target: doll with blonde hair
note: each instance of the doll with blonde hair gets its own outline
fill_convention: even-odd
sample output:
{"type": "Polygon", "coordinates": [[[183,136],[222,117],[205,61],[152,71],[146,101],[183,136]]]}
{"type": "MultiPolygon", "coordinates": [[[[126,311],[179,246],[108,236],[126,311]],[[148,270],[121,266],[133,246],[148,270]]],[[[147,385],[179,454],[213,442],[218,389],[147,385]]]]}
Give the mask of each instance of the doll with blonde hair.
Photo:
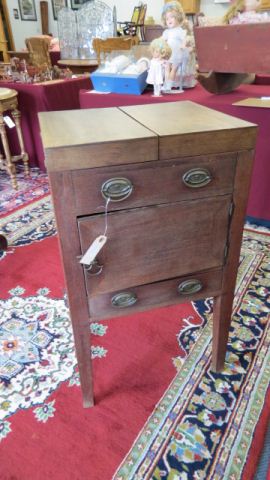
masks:
{"type": "Polygon", "coordinates": [[[193,36],[192,27],[186,18],[182,6],[178,0],[166,2],[162,10],[162,19],[164,24],[167,28],[163,32],[162,36],[168,43],[172,51],[172,53],[169,59],[166,69],[166,74],[165,91],[170,92],[176,81],[177,75],[179,76],[179,70],[181,79],[183,75],[183,66],[187,66],[190,60],[190,55],[191,51],[194,51],[195,43],[193,40],[193,36]]]}
{"type": "Polygon", "coordinates": [[[226,13],[223,18],[223,22],[221,23],[228,24],[257,23],[262,22],[266,22],[270,20],[270,19],[266,12],[260,13],[257,11],[261,4],[261,0],[235,0],[230,7],[226,13]]]}
{"type": "Polygon", "coordinates": [[[150,49],[152,56],[149,69],[148,74],[146,81],[154,86],[154,96],[161,96],[161,89],[164,83],[166,65],[171,55],[172,51],[170,47],[166,41],[161,37],[153,40],[150,45],[150,49]]]}

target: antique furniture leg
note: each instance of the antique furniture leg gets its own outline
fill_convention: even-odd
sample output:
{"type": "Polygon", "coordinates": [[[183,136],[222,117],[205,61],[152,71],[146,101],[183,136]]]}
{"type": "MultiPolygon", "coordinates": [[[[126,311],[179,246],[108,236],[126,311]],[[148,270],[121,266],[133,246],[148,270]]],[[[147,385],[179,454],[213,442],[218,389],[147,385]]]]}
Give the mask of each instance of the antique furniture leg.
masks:
{"type": "Polygon", "coordinates": [[[21,125],[20,118],[21,120],[21,115],[20,111],[16,108],[12,111],[12,116],[13,116],[16,127],[19,142],[20,148],[20,154],[22,158],[24,167],[24,172],[26,176],[29,176],[30,172],[29,167],[29,160],[28,155],[25,151],[25,148],[22,134],[21,125]]]}
{"type": "Polygon", "coordinates": [[[6,251],[8,247],[8,243],[6,237],[4,235],[0,234],[0,251],[6,251]]]}
{"type": "Polygon", "coordinates": [[[14,189],[18,189],[18,187],[16,179],[16,169],[14,164],[12,161],[12,159],[10,151],[7,137],[6,130],[3,118],[3,114],[4,113],[0,112],[0,134],[2,142],[4,152],[5,156],[5,159],[2,159],[2,163],[10,176],[11,180],[12,186],[14,189]]]}
{"type": "Polygon", "coordinates": [[[23,160],[24,168],[25,175],[29,175],[28,155],[25,151],[23,139],[20,122],[20,117],[21,115],[18,109],[18,101],[17,99],[18,93],[16,90],[4,88],[0,88],[0,132],[5,158],[0,154],[0,168],[7,171],[11,178],[12,186],[16,190],[18,187],[16,177],[16,171],[15,162],[16,162],[22,159],[23,160]],[[8,142],[4,120],[4,112],[11,111],[14,117],[15,125],[20,147],[20,154],[12,156],[10,150],[8,142]]]}
{"type": "Polygon", "coordinates": [[[230,229],[227,244],[228,250],[226,262],[224,269],[223,278],[222,294],[214,299],[213,324],[213,342],[212,365],[213,370],[217,372],[223,370],[231,321],[235,287],[242,239],[242,233],[244,224],[249,187],[251,177],[253,156],[255,152],[251,151],[242,152],[238,153],[235,175],[235,179],[230,229]]]}
{"type": "Polygon", "coordinates": [[[90,326],[89,313],[86,298],[86,291],[80,287],[84,282],[84,276],[83,269],[79,262],[81,253],[81,249],[77,232],[77,224],[75,210],[75,206],[76,200],[72,194],[73,188],[71,174],[70,172],[56,172],[51,174],[50,181],[52,191],[62,192],[58,196],[58,200],[54,205],[57,227],[62,251],[62,255],[65,278],[69,280],[66,282],[70,315],[72,323],[75,347],[78,364],[83,401],[83,406],[86,408],[94,405],[93,395],[91,355],[90,338],[90,326]],[[66,211],[66,205],[70,206],[68,215],[66,211]],[[65,217],[65,222],[62,221],[65,217]]]}

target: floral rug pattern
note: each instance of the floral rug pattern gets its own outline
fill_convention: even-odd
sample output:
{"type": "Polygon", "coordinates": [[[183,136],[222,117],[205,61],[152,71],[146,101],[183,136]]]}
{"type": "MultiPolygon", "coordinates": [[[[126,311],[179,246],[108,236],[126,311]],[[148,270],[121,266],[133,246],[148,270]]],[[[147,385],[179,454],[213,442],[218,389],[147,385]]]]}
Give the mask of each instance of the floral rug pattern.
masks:
{"type": "Polygon", "coordinates": [[[38,198],[49,193],[48,177],[45,173],[41,173],[38,168],[30,168],[30,177],[25,177],[21,165],[16,165],[17,172],[16,176],[18,184],[18,190],[16,191],[11,188],[9,175],[2,170],[0,178],[0,213],[9,212],[16,209],[21,206],[25,206],[28,203],[34,201],[38,198]]]}
{"type": "MultiPolygon", "coordinates": [[[[57,389],[62,382],[69,380],[69,386],[79,385],[79,378],[77,370],[72,331],[68,310],[64,299],[50,299],[48,296],[50,292],[47,288],[40,289],[35,296],[24,297],[26,291],[21,287],[16,287],[10,291],[10,298],[0,301],[0,442],[11,430],[11,424],[8,419],[19,410],[26,409],[39,405],[34,411],[37,420],[44,422],[54,415],[55,409],[52,402],[46,404],[46,399],[57,389]]],[[[108,327],[101,324],[93,323],[88,332],[95,336],[104,336],[108,327]]],[[[106,356],[106,349],[95,344],[91,349],[92,358],[106,356]]]]}
{"type": "Polygon", "coordinates": [[[211,319],[212,303],[210,299],[193,303],[202,319],[203,328],[193,327],[182,332],[179,338],[180,347],[186,351],[186,359],[177,358],[173,362],[179,370],[175,378],[140,433],[128,454],[114,476],[114,480],[198,480],[239,479],[252,443],[252,436],[262,410],[266,393],[269,386],[270,368],[270,234],[268,229],[258,229],[250,227],[245,230],[234,307],[234,312],[225,367],[222,373],[216,374],[211,371],[211,319]]]}

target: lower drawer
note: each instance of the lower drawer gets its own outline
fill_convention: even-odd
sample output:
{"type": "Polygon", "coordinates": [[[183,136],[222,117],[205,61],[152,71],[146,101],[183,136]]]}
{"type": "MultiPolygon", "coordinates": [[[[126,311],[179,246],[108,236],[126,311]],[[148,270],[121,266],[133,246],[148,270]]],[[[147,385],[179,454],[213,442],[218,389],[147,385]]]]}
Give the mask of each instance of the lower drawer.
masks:
{"type": "Polygon", "coordinates": [[[139,311],[183,302],[203,298],[219,295],[221,293],[222,277],[222,269],[201,272],[187,276],[135,287],[110,293],[102,294],[89,297],[89,310],[91,321],[104,318],[126,315],[139,311]]]}

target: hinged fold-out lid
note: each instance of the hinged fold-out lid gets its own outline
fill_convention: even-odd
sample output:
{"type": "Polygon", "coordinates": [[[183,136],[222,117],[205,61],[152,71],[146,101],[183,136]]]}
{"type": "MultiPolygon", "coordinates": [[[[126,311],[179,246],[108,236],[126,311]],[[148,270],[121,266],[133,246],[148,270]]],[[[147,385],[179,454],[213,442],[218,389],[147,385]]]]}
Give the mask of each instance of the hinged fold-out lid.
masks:
{"type": "Polygon", "coordinates": [[[158,159],[168,159],[183,156],[192,156],[204,154],[232,152],[255,148],[257,126],[253,124],[208,108],[189,101],[180,101],[168,103],[96,109],[88,109],[39,113],[39,118],[48,171],[71,170],[104,166],[152,161],[158,159]]]}
{"type": "Polygon", "coordinates": [[[256,125],[189,101],[180,101],[167,103],[135,106],[120,107],[121,110],[151,130],[159,136],[159,159],[175,158],[181,156],[185,156],[236,151],[248,149],[253,149],[255,146],[257,127],[256,125]]]}
{"type": "Polygon", "coordinates": [[[117,108],[105,108],[103,109],[86,109],[65,111],[45,112],[39,113],[39,119],[43,144],[45,151],[45,160],[48,171],[71,170],[104,166],[156,160],[158,156],[158,139],[156,134],[117,108]]]}

